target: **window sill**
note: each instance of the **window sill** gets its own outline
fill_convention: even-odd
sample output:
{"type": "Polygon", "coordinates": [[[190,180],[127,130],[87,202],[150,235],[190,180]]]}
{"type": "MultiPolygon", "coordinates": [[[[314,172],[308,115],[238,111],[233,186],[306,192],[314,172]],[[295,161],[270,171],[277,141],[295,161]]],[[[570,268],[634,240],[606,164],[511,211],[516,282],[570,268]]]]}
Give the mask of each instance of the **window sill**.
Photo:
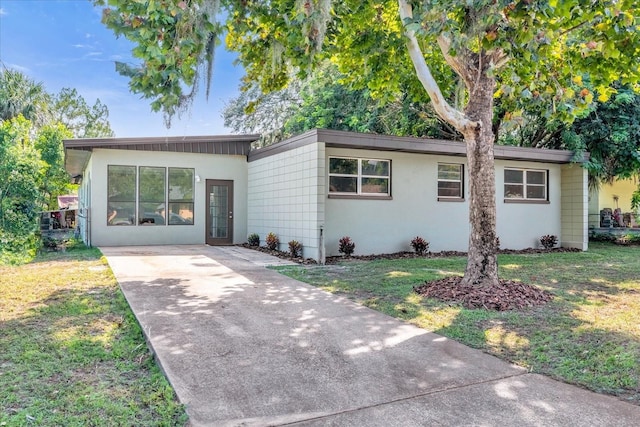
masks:
{"type": "Polygon", "coordinates": [[[438,197],[437,200],[439,202],[465,202],[465,199],[463,198],[448,198],[438,197]]]}
{"type": "Polygon", "coordinates": [[[329,194],[327,198],[334,199],[347,199],[370,200],[393,200],[392,196],[388,196],[386,195],[382,196],[362,195],[335,194],[329,194]]]}
{"type": "Polygon", "coordinates": [[[504,199],[504,203],[521,204],[550,204],[550,201],[546,200],[539,200],[519,199],[504,199]]]}

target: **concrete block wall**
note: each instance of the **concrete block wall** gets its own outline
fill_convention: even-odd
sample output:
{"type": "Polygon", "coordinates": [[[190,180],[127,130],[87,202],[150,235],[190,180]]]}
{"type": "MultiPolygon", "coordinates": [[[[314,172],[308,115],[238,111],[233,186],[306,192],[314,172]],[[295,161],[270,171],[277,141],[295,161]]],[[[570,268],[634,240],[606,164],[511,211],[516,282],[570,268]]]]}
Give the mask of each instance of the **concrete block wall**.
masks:
{"type": "Polygon", "coordinates": [[[561,206],[561,225],[562,231],[560,240],[563,247],[571,247],[586,250],[588,249],[588,212],[589,196],[587,180],[587,170],[576,164],[569,164],[567,165],[562,165],[561,172],[562,179],[561,190],[562,195],[561,206]]]}
{"type": "Polygon", "coordinates": [[[248,234],[255,233],[259,234],[262,246],[268,233],[274,232],[280,240],[280,250],[287,251],[289,241],[296,240],[302,244],[304,257],[320,260],[322,256],[321,243],[321,228],[324,223],[324,203],[326,195],[324,175],[325,175],[325,149],[323,143],[312,143],[250,162],[248,168],[248,234]]]}

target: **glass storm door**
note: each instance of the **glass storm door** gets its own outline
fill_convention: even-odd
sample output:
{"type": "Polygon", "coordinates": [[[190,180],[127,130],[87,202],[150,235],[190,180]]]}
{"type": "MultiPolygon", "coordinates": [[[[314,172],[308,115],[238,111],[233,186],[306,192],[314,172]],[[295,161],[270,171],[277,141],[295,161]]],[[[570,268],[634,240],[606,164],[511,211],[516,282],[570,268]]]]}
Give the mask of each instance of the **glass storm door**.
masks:
{"type": "Polygon", "coordinates": [[[206,244],[211,245],[229,245],[233,243],[233,181],[221,180],[206,180],[206,197],[208,210],[207,214],[206,229],[206,244]]]}

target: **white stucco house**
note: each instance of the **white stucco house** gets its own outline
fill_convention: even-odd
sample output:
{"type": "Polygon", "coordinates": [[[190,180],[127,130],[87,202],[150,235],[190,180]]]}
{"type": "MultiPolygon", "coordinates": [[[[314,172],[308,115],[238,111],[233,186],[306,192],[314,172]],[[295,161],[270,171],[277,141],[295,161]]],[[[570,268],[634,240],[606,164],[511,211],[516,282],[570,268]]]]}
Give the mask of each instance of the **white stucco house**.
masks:
{"type": "MultiPolygon", "coordinates": [[[[338,239],[349,235],[356,244],[355,254],[390,253],[409,249],[410,240],[418,235],[429,241],[431,251],[453,250],[466,251],[468,243],[468,174],[464,143],[450,141],[366,134],[316,129],[265,148],[250,149],[258,135],[183,137],[83,139],[65,141],[66,169],[76,181],[81,181],[79,193],[79,231],[85,243],[95,246],[185,244],[229,245],[246,242],[248,234],[257,233],[263,242],[269,232],[277,233],[284,251],[291,239],[303,244],[303,255],[322,262],[325,256],[338,255],[338,239]]],[[[495,146],[497,229],[502,248],[519,249],[537,246],[540,236],[548,234],[557,235],[562,246],[586,250],[588,243],[588,194],[586,169],[572,162],[574,155],[568,151],[495,146]]]]}

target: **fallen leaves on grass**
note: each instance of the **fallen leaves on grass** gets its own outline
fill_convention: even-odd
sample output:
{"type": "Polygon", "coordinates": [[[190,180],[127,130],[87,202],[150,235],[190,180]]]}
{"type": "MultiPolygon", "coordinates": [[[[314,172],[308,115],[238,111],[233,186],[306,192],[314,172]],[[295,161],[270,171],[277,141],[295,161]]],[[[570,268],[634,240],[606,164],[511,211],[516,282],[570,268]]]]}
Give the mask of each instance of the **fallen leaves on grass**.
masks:
{"type": "Polygon", "coordinates": [[[499,311],[503,311],[526,308],[545,304],[553,299],[553,294],[531,285],[510,280],[500,280],[497,285],[488,286],[462,285],[462,277],[452,276],[437,280],[428,282],[420,286],[414,287],[414,291],[424,297],[438,299],[443,301],[459,303],[466,308],[473,309],[481,308],[499,311]]]}

